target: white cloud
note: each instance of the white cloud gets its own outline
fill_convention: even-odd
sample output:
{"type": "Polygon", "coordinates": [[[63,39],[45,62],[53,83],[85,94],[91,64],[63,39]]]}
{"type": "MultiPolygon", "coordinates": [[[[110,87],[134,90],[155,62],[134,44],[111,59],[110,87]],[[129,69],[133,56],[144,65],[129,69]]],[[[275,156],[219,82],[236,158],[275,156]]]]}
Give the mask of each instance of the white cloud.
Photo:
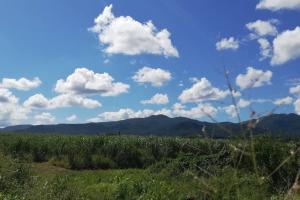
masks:
{"type": "Polygon", "coordinates": [[[248,107],[251,103],[249,100],[241,99],[238,101],[238,105],[241,109],[242,108],[248,107]]]}
{"type": "Polygon", "coordinates": [[[127,119],[132,117],[134,113],[134,111],[128,108],[124,109],[120,109],[119,111],[113,112],[104,112],[100,114],[96,117],[88,119],[87,121],[90,122],[95,122],[112,121],[117,121],[127,119]]]}
{"type": "Polygon", "coordinates": [[[169,31],[166,29],[159,31],[154,25],[151,21],[144,23],[137,21],[129,16],[125,16],[115,17],[112,11],[112,5],[110,5],[105,7],[103,11],[94,21],[94,26],[88,29],[92,32],[98,34],[98,39],[101,44],[105,45],[104,51],[109,54],[115,54],[136,55],[144,53],[151,54],[163,55],[167,57],[172,56],[177,57],[180,55],[175,47],[174,47],[170,38],[171,35],[169,31]]]}
{"type": "Polygon", "coordinates": [[[245,74],[239,74],[236,79],[236,83],[242,90],[250,88],[255,88],[263,86],[267,84],[271,84],[272,72],[268,70],[268,71],[259,70],[252,67],[248,67],[247,69],[247,73],[245,74]]]}
{"type": "Polygon", "coordinates": [[[105,64],[107,64],[111,61],[109,59],[105,59],[103,62],[105,64]]]}
{"type": "Polygon", "coordinates": [[[143,118],[148,117],[152,115],[165,114],[165,115],[169,114],[169,111],[165,109],[157,111],[152,111],[154,110],[146,109],[137,111],[127,108],[123,109],[118,110],[120,111],[112,112],[104,112],[100,114],[95,118],[90,119],[87,121],[92,122],[113,121],[117,121],[132,118],[143,118]]]}
{"type": "Polygon", "coordinates": [[[189,109],[184,109],[184,107],[174,107],[173,112],[172,110],[173,116],[177,116],[186,117],[194,119],[199,119],[205,117],[214,117],[217,113],[218,111],[219,110],[210,104],[199,104],[195,107],[193,107],[189,109]]]}
{"type": "Polygon", "coordinates": [[[48,108],[49,104],[49,100],[41,94],[39,93],[40,94],[36,94],[28,98],[23,104],[25,107],[36,108],[48,108]]]}
{"type": "Polygon", "coordinates": [[[196,77],[190,77],[189,80],[191,83],[195,83],[199,81],[200,80],[196,77]]]}
{"type": "Polygon", "coordinates": [[[289,97],[282,98],[280,99],[276,99],[273,103],[276,105],[289,105],[293,103],[293,98],[288,96],[289,97]]]}
{"type": "Polygon", "coordinates": [[[253,103],[257,103],[261,104],[265,103],[269,103],[274,102],[270,99],[251,99],[250,102],[253,103]]]}
{"type": "Polygon", "coordinates": [[[26,91],[34,88],[38,87],[41,83],[40,79],[37,77],[33,78],[35,79],[30,80],[25,78],[21,78],[17,80],[15,79],[8,78],[4,78],[2,79],[2,83],[0,83],[0,88],[14,89],[26,91]]]}
{"type": "Polygon", "coordinates": [[[265,60],[267,58],[273,57],[272,56],[272,48],[268,40],[264,38],[260,38],[256,41],[259,43],[260,47],[260,54],[261,56],[260,61],[265,60]]]}
{"type": "MultiPolygon", "coordinates": [[[[237,115],[238,114],[234,105],[230,105],[230,106],[223,107],[224,112],[232,118],[236,117],[237,115]]],[[[239,113],[239,110],[238,111],[239,113]]]]}
{"type": "Polygon", "coordinates": [[[195,83],[194,83],[192,87],[188,89],[182,90],[184,91],[180,94],[179,99],[182,103],[192,103],[199,102],[207,100],[218,100],[223,99],[229,94],[228,90],[224,91],[214,87],[211,84],[206,78],[202,78],[195,83]]]}
{"type": "Polygon", "coordinates": [[[300,27],[298,26],[293,30],[287,30],[279,34],[273,41],[273,56],[271,60],[271,65],[276,65],[283,64],[291,60],[294,60],[300,57],[300,27]]]}
{"type": "Polygon", "coordinates": [[[239,48],[239,41],[237,40],[233,37],[228,37],[230,38],[224,38],[217,42],[216,45],[216,49],[220,51],[221,50],[231,49],[235,50],[239,48]]]}
{"type": "Polygon", "coordinates": [[[300,85],[296,85],[298,86],[293,87],[292,86],[289,90],[290,93],[296,96],[299,96],[300,98],[300,85]]]}
{"type": "Polygon", "coordinates": [[[237,103],[237,107],[236,107],[233,105],[226,106],[222,108],[221,109],[228,115],[232,118],[238,117],[237,116],[237,114],[240,113],[240,108],[244,108],[248,107],[251,103],[251,101],[247,100],[241,98],[237,103]]]}
{"type": "Polygon", "coordinates": [[[169,100],[167,94],[164,94],[158,93],[156,94],[148,100],[144,100],[140,102],[143,104],[168,104],[169,102],[169,100]]]}
{"type": "Polygon", "coordinates": [[[6,127],[4,126],[14,125],[22,123],[26,120],[28,119],[29,110],[23,107],[18,104],[14,103],[1,103],[0,101],[0,108],[1,106],[0,113],[0,127],[6,127]]]}
{"type": "Polygon", "coordinates": [[[12,94],[12,92],[7,89],[4,89],[0,88],[0,103],[16,103],[18,102],[18,98],[12,94]]]}
{"type": "Polygon", "coordinates": [[[272,20],[265,21],[261,20],[258,20],[254,22],[249,22],[251,23],[246,24],[247,29],[253,32],[254,36],[253,34],[252,37],[258,36],[258,37],[271,35],[272,36],[278,35],[277,34],[278,32],[276,26],[275,26],[278,22],[278,20],[274,20],[274,19],[272,20]]]}
{"type": "Polygon", "coordinates": [[[72,122],[76,120],[77,118],[78,117],[74,114],[66,118],[67,121],[72,122]]]}
{"type": "Polygon", "coordinates": [[[44,113],[38,114],[34,116],[35,122],[34,124],[36,125],[47,124],[53,124],[51,123],[55,122],[55,118],[52,114],[47,112],[42,112],[44,113]]]}
{"type": "Polygon", "coordinates": [[[28,98],[23,104],[24,106],[28,108],[48,109],[65,108],[63,107],[80,106],[86,108],[92,109],[93,108],[101,107],[101,103],[96,100],[90,99],[82,96],[66,94],[62,94],[55,97],[49,100],[41,94],[37,94],[28,98]]]}
{"type": "Polygon", "coordinates": [[[66,80],[61,80],[63,79],[58,80],[55,87],[55,91],[59,93],[69,94],[76,95],[86,95],[97,94],[103,96],[115,96],[119,95],[123,93],[127,93],[130,86],[126,84],[119,82],[114,82],[114,79],[107,73],[99,74],[85,68],[77,68],[72,74],[68,76],[66,80]]]}
{"type": "Polygon", "coordinates": [[[300,78],[291,78],[293,79],[289,79],[286,81],[286,85],[293,86],[295,86],[300,85],[300,78]]]}
{"type": "Polygon", "coordinates": [[[299,115],[300,115],[300,99],[299,99],[295,101],[294,104],[295,108],[295,112],[299,115]]]}
{"type": "Polygon", "coordinates": [[[135,81],[142,84],[146,83],[150,83],[153,86],[158,87],[162,86],[165,82],[170,81],[172,77],[170,72],[166,70],[160,69],[162,68],[156,68],[144,67],[140,69],[139,69],[132,78],[135,81]]]}
{"type": "Polygon", "coordinates": [[[184,105],[180,103],[175,103],[172,107],[173,110],[181,110],[185,109],[185,105],[184,105]]]}
{"type": "Polygon", "coordinates": [[[174,105],[172,110],[167,109],[155,110],[153,110],[147,109],[135,111],[131,109],[127,108],[121,109],[117,111],[113,112],[104,112],[100,114],[94,118],[89,119],[86,121],[93,122],[115,121],[133,118],[142,118],[149,117],[149,116],[162,114],[171,117],[186,117],[195,119],[199,119],[205,117],[211,116],[215,116],[217,114],[218,110],[218,109],[214,107],[210,104],[199,104],[195,107],[186,110],[185,111],[184,106],[178,106],[179,105],[178,103],[175,107],[174,105]]]}
{"type": "Polygon", "coordinates": [[[290,9],[288,10],[299,9],[300,7],[300,0],[260,0],[259,4],[257,4],[256,9],[267,9],[273,11],[277,11],[283,9],[290,9]]]}
{"type": "Polygon", "coordinates": [[[96,100],[79,96],[70,95],[66,94],[62,94],[53,98],[49,101],[50,105],[50,108],[59,108],[64,107],[79,106],[91,109],[103,106],[101,104],[101,103],[96,100]]]}
{"type": "Polygon", "coordinates": [[[28,119],[28,114],[30,110],[23,107],[18,103],[19,99],[15,96],[7,89],[0,88],[0,127],[11,125],[18,124],[28,119]]]}
{"type": "Polygon", "coordinates": [[[233,97],[237,98],[242,96],[241,92],[240,91],[232,90],[232,93],[233,97]]]}

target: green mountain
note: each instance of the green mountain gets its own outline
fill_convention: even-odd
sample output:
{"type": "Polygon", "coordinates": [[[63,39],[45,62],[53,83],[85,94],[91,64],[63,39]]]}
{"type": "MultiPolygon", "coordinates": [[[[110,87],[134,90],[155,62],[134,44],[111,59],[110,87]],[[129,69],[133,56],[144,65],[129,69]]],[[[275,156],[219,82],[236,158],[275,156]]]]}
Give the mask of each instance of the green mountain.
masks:
{"type": "MultiPolygon", "coordinates": [[[[2,132],[36,133],[48,133],[71,134],[121,134],[144,135],[186,136],[191,135],[196,135],[196,134],[219,138],[230,137],[242,134],[241,127],[246,130],[249,124],[249,120],[241,124],[228,122],[216,123],[204,122],[182,117],[170,118],[163,115],[156,115],[145,118],[136,118],[118,121],[80,124],[68,124],[46,125],[24,125],[7,127],[0,130],[2,132]]],[[[254,129],[254,134],[265,134],[295,136],[300,136],[300,116],[295,114],[275,114],[258,119],[259,122],[254,129]]],[[[243,134],[247,134],[247,132],[243,132],[243,134]]]]}

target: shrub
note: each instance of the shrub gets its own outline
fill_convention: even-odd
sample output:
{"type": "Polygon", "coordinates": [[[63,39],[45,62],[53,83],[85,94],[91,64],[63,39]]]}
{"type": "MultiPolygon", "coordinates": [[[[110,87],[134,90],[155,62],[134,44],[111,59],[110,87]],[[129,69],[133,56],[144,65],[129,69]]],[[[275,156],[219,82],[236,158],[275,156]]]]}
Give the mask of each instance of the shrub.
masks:
{"type": "Polygon", "coordinates": [[[116,168],[116,164],[111,159],[98,154],[94,155],[93,154],[91,158],[92,166],[95,169],[112,169],[116,168]]]}
{"type": "Polygon", "coordinates": [[[140,151],[134,148],[125,148],[123,151],[121,150],[117,153],[114,159],[119,169],[120,168],[141,168],[144,166],[142,160],[142,155],[140,151]]]}
{"type": "Polygon", "coordinates": [[[22,163],[17,160],[12,160],[8,158],[3,156],[0,153],[0,193],[1,193],[6,196],[10,196],[13,195],[16,199],[22,196],[23,194],[27,189],[27,188],[31,187],[32,181],[31,172],[30,168],[28,164],[22,163]]]}

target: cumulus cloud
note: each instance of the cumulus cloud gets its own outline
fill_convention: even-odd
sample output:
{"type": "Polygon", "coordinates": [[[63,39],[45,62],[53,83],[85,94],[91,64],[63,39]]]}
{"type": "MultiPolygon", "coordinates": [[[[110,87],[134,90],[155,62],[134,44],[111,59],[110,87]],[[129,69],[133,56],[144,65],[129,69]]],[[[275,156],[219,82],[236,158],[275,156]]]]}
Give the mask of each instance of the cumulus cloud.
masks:
{"type": "Polygon", "coordinates": [[[250,88],[255,88],[271,84],[272,72],[268,70],[268,71],[259,70],[252,67],[248,67],[247,69],[247,73],[245,74],[239,74],[236,79],[236,83],[241,89],[242,90],[250,88]]]}
{"type": "Polygon", "coordinates": [[[76,120],[77,118],[78,117],[74,114],[66,118],[67,121],[72,122],[76,120]]]}
{"type": "Polygon", "coordinates": [[[299,115],[300,115],[300,99],[299,99],[295,101],[294,104],[295,108],[295,112],[299,115]]]}
{"type": "Polygon", "coordinates": [[[293,30],[287,30],[279,34],[273,41],[273,55],[271,60],[271,64],[274,65],[278,65],[283,64],[291,60],[294,60],[300,57],[300,27],[298,26],[293,30]]]}
{"type": "Polygon", "coordinates": [[[233,37],[228,37],[230,38],[224,38],[217,42],[216,45],[216,49],[220,51],[223,50],[231,49],[235,50],[239,48],[239,41],[237,40],[233,37]]]}
{"type": "Polygon", "coordinates": [[[218,100],[223,99],[229,94],[228,90],[221,90],[217,88],[213,87],[209,80],[206,79],[206,78],[202,78],[195,83],[194,83],[192,87],[188,89],[182,90],[184,91],[180,94],[179,99],[182,103],[192,103],[199,102],[207,100],[218,100]]]}
{"type": "Polygon", "coordinates": [[[223,107],[224,112],[232,118],[237,117],[237,114],[236,109],[234,105],[231,105],[223,107]]]}
{"type": "Polygon", "coordinates": [[[125,16],[115,17],[112,11],[112,5],[110,5],[105,7],[103,11],[94,21],[94,26],[88,29],[90,31],[96,33],[101,44],[105,45],[104,51],[109,54],[115,54],[136,55],[145,53],[150,54],[163,55],[167,57],[172,56],[177,57],[180,55],[175,47],[174,47],[170,38],[171,34],[167,29],[158,30],[151,21],[144,23],[137,21],[129,16],[125,16]]]}
{"type": "Polygon", "coordinates": [[[239,99],[238,103],[238,107],[243,108],[247,107],[252,103],[248,100],[242,99],[239,99]]]}
{"type": "Polygon", "coordinates": [[[241,92],[236,90],[232,90],[232,93],[233,97],[237,98],[242,96],[241,92]]]}
{"type": "Polygon", "coordinates": [[[11,125],[18,124],[28,119],[28,113],[31,111],[18,104],[19,99],[15,96],[7,89],[0,88],[0,127],[11,125]]]}
{"type": "Polygon", "coordinates": [[[7,89],[0,88],[0,103],[16,103],[18,102],[18,98],[12,94],[12,92],[7,89]]]}
{"type": "Polygon", "coordinates": [[[36,108],[48,108],[49,104],[49,100],[41,94],[39,93],[40,94],[36,94],[28,98],[23,104],[25,107],[36,108]]]}
{"type": "Polygon", "coordinates": [[[45,112],[38,114],[34,116],[35,122],[34,124],[36,125],[45,124],[53,124],[51,123],[55,122],[56,119],[51,113],[45,112]]]}
{"type": "Polygon", "coordinates": [[[260,61],[267,59],[265,58],[270,58],[272,57],[273,49],[272,45],[270,43],[266,38],[268,36],[277,36],[278,32],[276,25],[280,22],[276,19],[272,19],[270,20],[259,20],[252,22],[246,24],[246,28],[250,31],[251,31],[250,37],[251,41],[253,39],[257,39],[257,41],[260,47],[260,54],[261,56],[260,61]]]}
{"type": "Polygon", "coordinates": [[[36,77],[31,80],[25,78],[15,79],[7,78],[3,78],[1,83],[0,84],[0,88],[15,89],[19,90],[28,91],[29,90],[37,87],[42,83],[38,77],[36,77]]]}
{"type": "Polygon", "coordinates": [[[256,41],[259,43],[260,47],[260,54],[261,56],[260,61],[265,60],[267,58],[273,57],[272,56],[272,48],[269,41],[267,39],[263,38],[260,38],[256,41]]]}
{"type": "Polygon", "coordinates": [[[144,100],[140,102],[143,104],[168,104],[169,102],[169,100],[167,94],[164,94],[158,93],[156,94],[148,100],[144,100]]]}
{"type": "Polygon", "coordinates": [[[162,68],[157,68],[143,67],[136,72],[132,78],[134,81],[140,83],[140,84],[149,83],[153,86],[158,87],[162,86],[165,82],[169,81],[172,77],[170,72],[166,70],[160,69],[162,68]]]}
{"type": "Polygon", "coordinates": [[[299,9],[300,7],[300,0],[259,0],[261,1],[257,4],[256,9],[267,9],[272,11],[276,11],[284,9],[294,10],[295,9],[299,9]]]}
{"type": "Polygon", "coordinates": [[[6,127],[4,126],[14,125],[22,123],[26,120],[28,119],[29,110],[23,107],[18,104],[14,103],[1,103],[0,101],[0,108],[1,106],[0,113],[0,127],[6,127]]]}
{"type": "Polygon", "coordinates": [[[164,114],[165,115],[171,116],[170,110],[164,109],[156,111],[148,109],[141,110],[135,111],[131,109],[127,108],[126,108],[113,112],[104,112],[98,115],[97,117],[89,119],[88,121],[91,122],[96,122],[111,121],[115,121],[127,119],[132,118],[143,118],[148,117],[152,115],[164,114]]]}
{"type": "Polygon", "coordinates": [[[47,109],[51,109],[62,108],[67,107],[78,106],[91,109],[94,108],[101,107],[101,103],[96,100],[90,99],[82,96],[66,94],[62,94],[55,97],[51,99],[48,99],[41,94],[37,94],[28,98],[23,104],[24,106],[28,108],[47,109]]]}
{"type": "Polygon", "coordinates": [[[283,105],[289,105],[293,103],[293,98],[288,96],[288,97],[283,98],[279,99],[276,99],[273,103],[276,105],[280,105],[278,106],[283,105]]]}
{"type": "Polygon", "coordinates": [[[181,110],[185,109],[185,105],[184,105],[180,103],[176,103],[172,106],[173,110],[181,110]]]}
{"type": "Polygon", "coordinates": [[[132,118],[142,118],[149,117],[149,116],[162,114],[171,117],[186,117],[196,119],[198,119],[209,116],[214,116],[218,113],[218,109],[214,107],[210,104],[199,104],[195,107],[193,107],[189,109],[183,109],[186,107],[182,106],[177,106],[179,105],[178,103],[176,107],[174,105],[172,110],[168,109],[155,110],[147,109],[135,111],[131,109],[127,108],[121,109],[117,111],[113,112],[104,112],[93,118],[87,120],[90,122],[117,121],[132,118]]]}
{"type": "Polygon", "coordinates": [[[269,36],[268,35],[274,36],[277,35],[278,32],[276,26],[275,26],[278,22],[278,20],[273,19],[271,20],[266,21],[260,20],[258,20],[254,22],[247,23],[246,26],[247,29],[253,32],[252,38],[253,37],[269,36]]]}
{"type": "Polygon", "coordinates": [[[91,70],[84,68],[77,68],[72,74],[68,76],[66,80],[61,79],[56,82],[55,91],[59,93],[77,95],[92,95],[90,94],[105,96],[115,96],[119,95],[123,93],[127,93],[130,86],[126,84],[119,82],[114,82],[114,79],[107,73],[96,73],[91,70]]]}
{"type": "Polygon", "coordinates": [[[195,107],[193,107],[189,109],[184,109],[184,107],[174,107],[173,111],[172,109],[173,116],[177,116],[186,117],[194,119],[199,119],[205,117],[212,117],[216,115],[218,111],[219,110],[210,104],[206,103],[207,104],[199,104],[195,107]]]}
{"type": "Polygon", "coordinates": [[[251,101],[250,100],[246,100],[241,98],[237,103],[237,106],[236,107],[233,105],[226,106],[222,108],[221,109],[228,115],[232,118],[233,118],[237,117],[238,111],[240,114],[240,109],[243,108],[244,108],[248,107],[251,103],[251,101]]]}
{"type": "Polygon", "coordinates": [[[296,96],[299,96],[300,98],[300,85],[296,85],[298,86],[293,87],[292,86],[289,90],[290,93],[296,96]]]}
{"type": "Polygon", "coordinates": [[[96,100],[87,98],[80,96],[76,96],[65,94],[54,97],[50,101],[50,108],[68,107],[75,106],[80,106],[86,108],[92,109],[94,108],[101,107],[101,103],[96,100]]]}

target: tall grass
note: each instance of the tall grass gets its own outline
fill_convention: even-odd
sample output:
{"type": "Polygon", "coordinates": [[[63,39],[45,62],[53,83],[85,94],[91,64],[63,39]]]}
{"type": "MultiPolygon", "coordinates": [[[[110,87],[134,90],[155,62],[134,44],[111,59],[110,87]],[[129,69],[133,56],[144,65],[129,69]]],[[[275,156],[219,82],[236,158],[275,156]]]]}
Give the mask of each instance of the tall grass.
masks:
{"type": "MultiPolygon", "coordinates": [[[[0,136],[0,152],[14,160],[18,160],[19,163],[42,162],[49,162],[55,165],[75,170],[90,169],[126,169],[130,168],[145,169],[154,174],[160,174],[165,177],[173,178],[187,176],[197,181],[200,187],[199,192],[204,199],[221,199],[227,195],[229,199],[246,199],[245,195],[251,193],[257,193],[256,198],[260,198],[258,194],[265,198],[270,198],[272,194],[287,195],[289,199],[295,195],[298,182],[296,178],[299,168],[299,141],[268,137],[268,136],[253,137],[253,141],[238,138],[227,140],[171,137],[151,137],[129,136],[77,136],[47,135],[23,135],[8,134],[0,136]],[[253,168],[253,148],[254,149],[257,170],[253,168]]],[[[3,187],[0,191],[6,191],[3,187]]]]}

